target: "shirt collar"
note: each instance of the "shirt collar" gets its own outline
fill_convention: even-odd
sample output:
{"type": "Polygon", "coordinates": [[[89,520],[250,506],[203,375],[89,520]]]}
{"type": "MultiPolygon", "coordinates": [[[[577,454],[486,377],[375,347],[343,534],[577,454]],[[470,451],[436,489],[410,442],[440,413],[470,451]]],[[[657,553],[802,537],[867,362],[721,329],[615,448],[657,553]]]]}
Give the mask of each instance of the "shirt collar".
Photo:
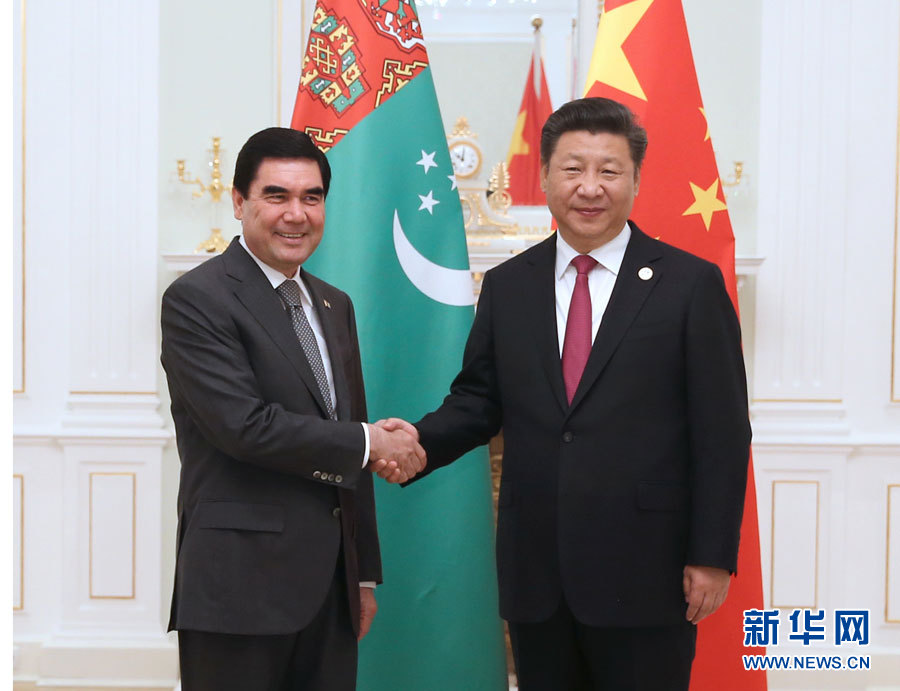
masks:
{"type": "Polygon", "coordinates": [[[291,279],[287,279],[283,273],[266,264],[251,251],[246,242],[243,234],[240,234],[239,241],[241,245],[259,267],[274,290],[286,280],[294,280],[300,287],[301,293],[307,304],[313,304],[304,281],[300,279],[300,266],[291,279]]]}
{"type": "MultiPolygon", "coordinates": [[[[603,245],[591,251],[589,255],[605,268],[617,276],[622,264],[627,246],[631,236],[630,226],[626,223],[621,232],[611,240],[603,245]]],[[[557,231],[557,246],[555,271],[556,279],[560,280],[573,259],[579,253],[564,240],[561,234],[557,231]]]]}

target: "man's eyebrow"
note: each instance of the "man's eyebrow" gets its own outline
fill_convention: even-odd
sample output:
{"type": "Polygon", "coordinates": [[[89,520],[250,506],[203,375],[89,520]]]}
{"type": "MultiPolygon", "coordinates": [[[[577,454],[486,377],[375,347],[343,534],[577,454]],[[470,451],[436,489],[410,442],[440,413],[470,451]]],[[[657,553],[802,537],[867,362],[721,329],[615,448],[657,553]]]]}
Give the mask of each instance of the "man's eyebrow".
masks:
{"type": "MultiPolygon", "coordinates": [[[[588,159],[588,155],[580,151],[574,151],[562,160],[573,160],[581,162],[588,159]]],[[[613,163],[621,163],[621,159],[615,155],[605,155],[600,158],[599,162],[604,164],[613,163]]]]}
{"type": "MultiPolygon", "coordinates": [[[[265,185],[261,191],[261,196],[276,195],[280,194],[283,195],[289,194],[289,190],[283,187],[276,185],[265,185]]],[[[311,195],[322,196],[324,195],[324,188],[316,186],[302,191],[303,196],[311,195]]]]}

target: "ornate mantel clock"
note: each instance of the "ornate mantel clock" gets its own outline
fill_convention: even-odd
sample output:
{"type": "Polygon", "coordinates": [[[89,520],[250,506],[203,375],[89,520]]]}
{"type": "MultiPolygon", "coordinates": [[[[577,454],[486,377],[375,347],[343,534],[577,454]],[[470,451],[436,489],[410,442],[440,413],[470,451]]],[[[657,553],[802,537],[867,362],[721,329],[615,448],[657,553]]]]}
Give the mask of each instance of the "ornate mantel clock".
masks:
{"type": "Polygon", "coordinates": [[[471,131],[466,118],[460,116],[448,138],[448,147],[460,196],[467,235],[471,237],[486,234],[514,234],[519,230],[515,220],[507,214],[510,204],[510,198],[507,190],[509,179],[505,162],[498,163],[493,169],[486,185],[480,177],[483,161],[482,151],[477,141],[477,135],[471,131]]]}

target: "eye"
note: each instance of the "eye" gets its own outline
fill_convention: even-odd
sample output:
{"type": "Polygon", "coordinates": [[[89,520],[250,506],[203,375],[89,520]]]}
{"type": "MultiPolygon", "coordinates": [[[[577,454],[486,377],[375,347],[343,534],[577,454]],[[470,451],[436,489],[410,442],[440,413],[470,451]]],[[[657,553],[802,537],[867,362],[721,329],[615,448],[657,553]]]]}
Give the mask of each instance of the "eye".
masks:
{"type": "Polygon", "coordinates": [[[280,193],[276,193],[264,196],[265,201],[272,203],[281,203],[287,200],[287,195],[280,193]]]}

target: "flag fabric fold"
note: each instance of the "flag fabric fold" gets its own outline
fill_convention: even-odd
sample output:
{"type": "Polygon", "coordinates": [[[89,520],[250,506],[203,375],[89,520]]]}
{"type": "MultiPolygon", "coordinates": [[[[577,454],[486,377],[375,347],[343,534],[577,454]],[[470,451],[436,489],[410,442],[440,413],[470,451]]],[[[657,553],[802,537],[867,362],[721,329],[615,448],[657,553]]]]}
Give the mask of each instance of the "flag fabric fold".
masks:
{"type": "MultiPolygon", "coordinates": [[[[641,173],[640,191],[631,214],[636,223],[663,241],[716,263],[721,269],[730,296],[737,310],[733,232],[709,133],[680,0],[607,0],[601,17],[585,89],[585,96],[602,96],[622,102],[631,109],[648,132],[649,145],[641,173]]],[[[743,670],[742,654],[764,654],[764,650],[743,647],[743,610],[763,608],[762,583],[756,497],[751,460],[742,526],[737,578],[733,579],[727,600],[720,610],[700,624],[691,684],[692,691],[734,690],[759,691],[767,688],[765,672],[743,670]]]]}
{"type": "MultiPolygon", "coordinates": [[[[319,0],[315,8],[291,125],[308,133],[327,155],[333,171],[323,242],[304,267],[348,292],[355,304],[370,420],[393,416],[414,420],[438,406],[458,369],[473,315],[473,293],[462,214],[415,3],[410,0],[383,1],[319,0]]],[[[438,473],[402,490],[376,479],[376,499],[385,581],[375,592],[380,607],[370,634],[361,642],[358,687],[361,691],[409,689],[496,691],[507,686],[501,621],[498,613],[489,468],[485,449],[479,449],[438,473]]]]}
{"type": "Polygon", "coordinates": [[[546,200],[540,185],[540,137],[543,124],[553,112],[543,65],[540,30],[536,27],[532,58],[507,157],[507,162],[510,178],[509,192],[514,205],[527,205],[546,206],[546,200]]]}

